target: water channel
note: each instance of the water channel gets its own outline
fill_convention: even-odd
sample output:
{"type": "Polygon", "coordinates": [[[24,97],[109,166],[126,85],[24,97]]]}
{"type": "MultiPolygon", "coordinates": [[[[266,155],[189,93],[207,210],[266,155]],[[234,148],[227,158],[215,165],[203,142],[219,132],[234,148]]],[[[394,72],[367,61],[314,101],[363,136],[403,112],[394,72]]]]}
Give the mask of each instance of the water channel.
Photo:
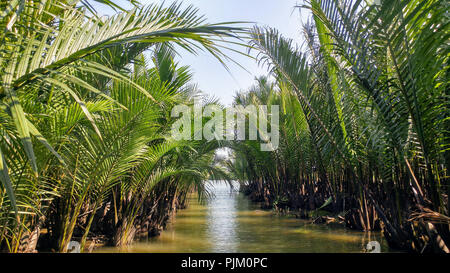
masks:
{"type": "Polygon", "coordinates": [[[289,216],[280,216],[271,211],[261,210],[258,205],[249,200],[235,189],[233,190],[226,184],[217,182],[211,185],[212,197],[202,203],[198,202],[196,197],[192,195],[187,209],[178,211],[165,230],[157,237],[135,243],[125,248],[99,248],[97,252],[177,253],[235,252],[239,253],[254,252],[326,253],[364,252],[369,241],[378,241],[381,245],[381,253],[390,251],[381,233],[377,232],[368,233],[349,230],[343,227],[318,224],[312,224],[308,221],[289,216]]]}

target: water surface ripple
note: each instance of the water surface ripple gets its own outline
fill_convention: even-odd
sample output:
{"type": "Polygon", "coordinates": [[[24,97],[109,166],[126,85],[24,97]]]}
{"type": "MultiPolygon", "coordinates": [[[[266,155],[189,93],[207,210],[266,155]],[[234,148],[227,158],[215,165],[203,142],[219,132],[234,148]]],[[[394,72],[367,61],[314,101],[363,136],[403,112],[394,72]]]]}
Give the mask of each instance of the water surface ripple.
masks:
{"type": "Polygon", "coordinates": [[[369,241],[380,241],[382,252],[388,252],[388,247],[380,232],[370,233],[353,231],[340,227],[333,227],[325,225],[315,225],[303,220],[292,217],[275,215],[272,211],[261,210],[258,205],[251,202],[244,196],[235,190],[233,192],[227,184],[215,182],[212,186],[213,197],[201,204],[197,201],[196,197],[191,197],[188,209],[180,210],[160,236],[143,241],[137,242],[130,246],[123,248],[99,248],[97,252],[112,252],[169,253],[174,252],[178,253],[235,252],[243,253],[250,252],[330,253],[363,252],[369,241]]]}

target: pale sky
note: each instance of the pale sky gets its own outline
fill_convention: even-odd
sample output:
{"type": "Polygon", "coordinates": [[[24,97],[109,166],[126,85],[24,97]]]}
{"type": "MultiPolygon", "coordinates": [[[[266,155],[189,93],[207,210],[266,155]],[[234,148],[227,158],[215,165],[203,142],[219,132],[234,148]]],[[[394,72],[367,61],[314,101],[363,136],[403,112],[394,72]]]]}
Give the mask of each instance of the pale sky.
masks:
{"type": "MultiPolygon", "coordinates": [[[[204,14],[209,23],[214,23],[236,21],[244,21],[253,22],[261,26],[268,26],[277,28],[284,36],[295,40],[299,45],[302,43],[301,34],[301,30],[302,22],[306,22],[309,16],[304,9],[300,14],[300,10],[293,7],[297,4],[301,4],[304,0],[184,0],[182,4],[187,5],[191,4],[199,8],[199,14],[204,14]]],[[[201,52],[197,55],[193,55],[184,51],[180,51],[181,56],[176,60],[183,65],[189,65],[194,75],[194,80],[202,92],[209,94],[219,99],[223,104],[227,105],[231,104],[235,91],[248,89],[254,82],[254,78],[258,76],[267,74],[267,70],[258,66],[255,60],[238,54],[228,54],[234,60],[247,69],[250,73],[232,63],[227,64],[232,74],[226,71],[221,63],[208,53],[201,52]]],[[[100,5],[94,5],[100,14],[109,14],[111,13],[100,5]]],[[[143,4],[149,4],[157,1],[162,2],[162,0],[139,0],[143,4]]],[[[165,0],[166,6],[174,1],[172,0],[165,0]]]]}

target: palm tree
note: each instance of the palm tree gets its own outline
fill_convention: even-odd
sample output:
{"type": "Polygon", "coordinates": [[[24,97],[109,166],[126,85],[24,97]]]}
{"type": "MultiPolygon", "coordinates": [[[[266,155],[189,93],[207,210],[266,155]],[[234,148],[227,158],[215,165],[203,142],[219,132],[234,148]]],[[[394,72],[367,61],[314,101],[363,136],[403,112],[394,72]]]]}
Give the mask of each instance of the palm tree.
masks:
{"type": "MultiPolygon", "coordinates": [[[[332,204],[331,210],[343,213],[348,227],[365,230],[382,228],[391,246],[412,251],[448,251],[449,237],[447,217],[448,207],[448,136],[446,127],[448,118],[447,82],[448,34],[446,30],[446,9],[443,1],[383,1],[379,4],[368,4],[364,1],[341,2],[336,0],[313,1],[300,7],[312,10],[312,21],[304,26],[307,50],[303,51],[273,29],[255,27],[253,31],[253,48],[259,51],[259,63],[268,64],[276,81],[277,91],[289,113],[296,111],[296,116],[279,127],[288,142],[308,142],[308,150],[300,144],[284,149],[282,144],[278,152],[263,156],[272,159],[255,170],[249,166],[242,178],[255,185],[262,182],[264,190],[270,189],[272,202],[280,195],[290,196],[288,188],[297,193],[292,196],[313,196],[318,199],[300,207],[307,210],[316,209],[318,204],[332,204]],[[297,179],[298,188],[288,186],[291,175],[303,171],[297,179]],[[290,93],[296,96],[295,106],[286,103],[290,93]],[[278,186],[270,186],[272,178],[278,186]],[[290,166],[289,157],[296,161],[290,166]],[[277,158],[287,158],[277,163],[277,158]],[[293,148],[297,156],[291,156],[293,148]]],[[[249,158],[245,153],[238,153],[238,157],[249,158]]],[[[295,197],[287,197],[291,204],[295,197]]]]}
{"type": "MultiPolygon", "coordinates": [[[[122,9],[112,1],[100,1],[116,9],[117,13],[109,17],[99,17],[88,1],[17,0],[2,6],[0,25],[5,31],[1,34],[1,88],[0,92],[1,110],[0,178],[3,189],[0,194],[0,248],[10,251],[31,251],[35,248],[41,226],[45,226],[53,244],[48,247],[65,252],[72,235],[81,231],[82,245],[86,242],[91,226],[96,220],[96,212],[108,203],[118,187],[121,194],[138,194],[141,201],[132,205],[136,209],[154,190],[161,181],[168,183],[192,172],[192,168],[175,164],[161,165],[167,154],[176,149],[189,149],[186,144],[174,142],[167,138],[167,129],[173,121],[168,118],[167,109],[181,98],[188,88],[190,77],[186,67],[176,67],[171,49],[174,44],[192,53],[202,49],[210,53],[223,63],[227,58],[222,49],[224,43],[242,33],[242,29],[225,24],[208,24],[192,5],[184,9],[180,3],[170,5],[158,4],[141,7],[134,1],[135,7],[130,10],[122,9]],[[147,49],[154,49],[154,68],[148,67],[142,54],[147,49]]],[[[178,191],[178,196],[193,188],[188,187],[178,191]]],[[[131,218],[133,223],[136,213],[125,216],[131,218]]],[[[123,195],[115,197],[131,198],[123,195]]]]}

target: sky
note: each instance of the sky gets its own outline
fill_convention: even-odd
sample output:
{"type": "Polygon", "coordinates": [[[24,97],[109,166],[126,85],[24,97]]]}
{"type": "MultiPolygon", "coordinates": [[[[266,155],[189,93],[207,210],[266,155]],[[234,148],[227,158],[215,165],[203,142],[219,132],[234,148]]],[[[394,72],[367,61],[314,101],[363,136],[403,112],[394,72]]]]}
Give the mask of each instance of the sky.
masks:
{"type": "MultiPolygon", "coordinates": [[[[302,22],[307,22],[308,16],[307,11],[294,8],[296,4],[302,4],[303,0],[184,0],[182,5],[187,5],[191,4],[199,9],[199,14],[205,15],[208,23],[215,23],[235,21],[243,21],[250,22],[249,27],[255,24],[277,28],[284,36],[295,40],[300,46],[302,42],[301,35],[301,30],[302,22]]],[[[247,90],[254,82],[255,77],[262,75],[267,75],[267,68],[259,67],[257,63],[254,59],[238,54],[229,52],[228,56],[248,70],[248,72],[232,62],[227,62],[228,72],[220,62],[207,52],[200,52],[196,55],[183,51],[179,51],[180,55],[176,60],[182,65],[189,65],[194,75],[193,79],[200,90],[204,93],[219,99],[222,104],[229,105],[232,103],[234,94],[240,90],[247,90]]],[[[95,5],[96,10],[101,14],[111,14],[110,11],[99,5],[95,5]]],[[[158,2],[162,2],[162,0],[139,0],[143,5],[158,2]]],[[[172,0],[165,0],[166,6],[174,1],[172,0]]],[[[256,53],[250,54],[256,56],[256,53]]]]}

